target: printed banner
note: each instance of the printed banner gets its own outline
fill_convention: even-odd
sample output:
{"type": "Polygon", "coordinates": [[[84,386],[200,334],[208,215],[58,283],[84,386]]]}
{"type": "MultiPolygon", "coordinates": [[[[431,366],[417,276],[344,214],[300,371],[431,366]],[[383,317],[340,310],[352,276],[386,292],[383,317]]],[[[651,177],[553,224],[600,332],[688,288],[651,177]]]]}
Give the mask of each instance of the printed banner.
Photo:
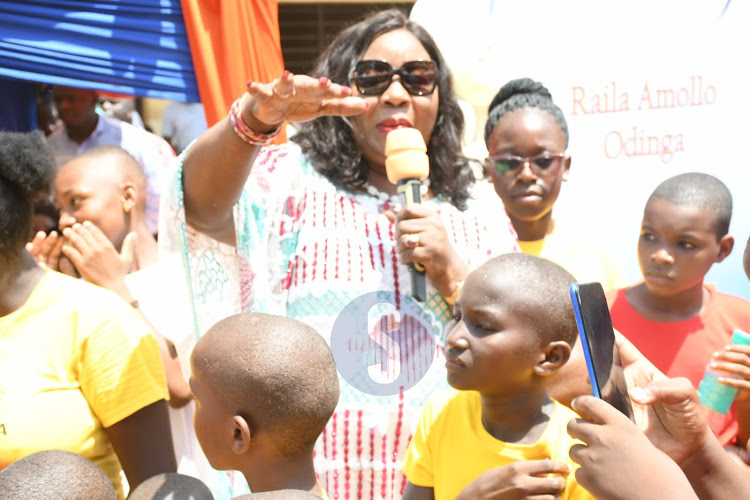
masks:
{"type": "Polygon", "coordinates": [[[750,181],[750,159],[743,153],[750,136],[750,94],[747,89],[750,70],[736,55],[750,42],[750,7],[737,1],[632,1],[598,2],[594,0],[564,1],[533,0],[453,2],[449,0],[418,0],[410,16],[432,32],[455,75],[457,91],[464,101],[469,123],[467,152],[482,159],[486,153],[483,136],[487,105],[500,86],[511,79],[528,77],[545,84],[566,116],[571,136],[569,151],[573,159],[569,178],[554,209],[555,216],[616,247],[629,282],[640,280],[636,248],[644,205],[650,193],[664,179],[683,172],[698,171],[716,176],[728,186],[733,195],[734,209],[730,232],[735,238],[735,251],[722,263],[714,266],[705,279],[723,291],[750,298],[750,285],[742,269],[742,254],[750,232],[750,200],[747,194],[750,181]]]}

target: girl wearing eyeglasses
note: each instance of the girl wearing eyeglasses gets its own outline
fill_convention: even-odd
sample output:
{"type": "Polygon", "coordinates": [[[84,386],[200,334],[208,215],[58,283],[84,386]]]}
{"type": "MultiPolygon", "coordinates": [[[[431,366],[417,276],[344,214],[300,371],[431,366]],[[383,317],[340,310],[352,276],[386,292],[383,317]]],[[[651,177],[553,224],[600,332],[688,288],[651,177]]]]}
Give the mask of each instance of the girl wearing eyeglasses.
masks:
{"type": "MultiPolygon", "coordinates": [[[[320,482],[331,498],[399,498],[406,483],[400,465],[424,400],[435,389],[446,387],[444,352],[445,326],[452,317],[452,304],[468,271],[490,257],[516,249],[515,235],[498,199],[473,200],[473,173],[460,148],[463,120],[451,84],[450,74],[431,36],[397,9],[372,15],[342,32],[321,56],[312,76],[285,74],[269,83],[250,82],[226,119],[215,125],[182,155],[168,211],[174,218],[160,235],[160,242],[185,254],[198,336],[219,319],[243,310],[283,314],[311,325],[331,343],[335,321],[348,303],[376,291],[380,305],[360,311],[367,331],[349,331],[351,352],[342,354],[332,345],[337,364],[352,360],[357,365],[359,381],[340,378],[341,395],[337,409],[315,446],[315,466],[320,482]],[[388,181],[385,169],[385,137],[390,131],[404,126],[419,130],[426,144],[430,163],[429,183],[424,182],[421,205],[401,206],[396,187],[388,181]],[[428,283],[426,300],[418,305],[428,323],[408,312],[412,293],[408,263],[422,263],[428,283]],[[284,121],[303,122],[291,143],[275,147],[263,147],[284,121]],[[392,393],[383,388],[396,379],[405,382],[392,393]]],[[[297,487],[316,487],[308,477],[295,483],[297,487]]],[[[249,485],[256,492],[269,485],[249,485]]]]}
{"type": "MultiPolygon", "coordinates": [[[[540,83],[527,78],[511,80],[500,88],[489,106],[485,134],[485,140],[489,154],[485,162],[485,171],[502,201],[517,233],[521,250],[525,253],[546,258],[563,266],[581,282],[599,281],[606,291],[624,285],[620,267],[602,250],[603,244],[587,236],[590,232],[584,228],[572,227],[553,217],[553,206],[557,200],[563,182],[567,181],[572,159],[566,152],[569,140],[568,126],[561,110],[553,101],[550,92],[540,83]]],[[[574,350],[571,360],[559,373],[550,391],[552,397],[567,405],[577,395],[590,392],[579,344],[574,350]]]]}
{"type": "Polygon", "coordinates": [[[489,153],[485,163],[485,171],[502,201],[516,231],[523,252],[550,259],[566,267],[580,281],[600,281],[606,290],[622,284],[621,272],[606,255],[597,251],[596,241],[586,241],[584,232],[566,226],[553,216],[553,206],[557,200],[563,182],[568,180],[572,157],[566,153],[569,140],[568,126],[561,110],[553,101],[550,92],[540,83],[526,78],[511,81],[502,86],[491,102],[485,130],[485,140],[489,153]]]}

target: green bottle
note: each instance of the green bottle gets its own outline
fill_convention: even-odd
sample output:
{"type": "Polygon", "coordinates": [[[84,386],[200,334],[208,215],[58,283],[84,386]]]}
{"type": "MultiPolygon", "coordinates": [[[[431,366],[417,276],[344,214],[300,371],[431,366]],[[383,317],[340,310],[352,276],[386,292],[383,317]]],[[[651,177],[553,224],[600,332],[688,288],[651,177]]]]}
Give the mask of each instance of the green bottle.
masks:
{"type": "MultiPolygon", "coordinates": [[[[730,377],[731,375],[720,370],[712,369],[709,365],[698,389],[698,394],[704,407],[724,415],[728,412],[738,392],[738,389],[727,385],[719,381],[717,377],[730,377]]],[[[750,345],[750,334],[738,329],[733,332],[731,343],[739,345],[750,345]]]]}

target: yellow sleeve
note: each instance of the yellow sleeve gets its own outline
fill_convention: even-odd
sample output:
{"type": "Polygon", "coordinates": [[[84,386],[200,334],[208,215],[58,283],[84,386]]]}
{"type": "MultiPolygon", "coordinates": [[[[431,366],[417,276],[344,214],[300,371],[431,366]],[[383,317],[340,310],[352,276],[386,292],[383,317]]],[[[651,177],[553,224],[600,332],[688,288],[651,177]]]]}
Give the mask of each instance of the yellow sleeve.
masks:
{"type": "MultiPolygon", "coordinates": [[[[567,500],[596,500],[588,491],[575,481],[569,482],[567,500]]],[[[570,473],[573,474],[574,472],[570,473]]]]}
{"type": "Polygon", "coordinates": [[[432,400],[428,398],[428,401],[424,404],[417,428],[407,449],[404,459],[404,473],[409,481],[415,485],[423,487],[434,487],[433,456],[430,447],[430,431],[439,432],[432,428],[433,418],[433,409],[432,400]]]}
{"type": "Polygon", "coordinates": [[[556,441],[556,450],[553,454],[552,458],[557,461],[566,462],[571,466],[571,471],[567,478],[566,492],[563,496],[563,500],[595,500],[593,496],[584,488],[578,483],[575,477],[575,472],[581,467],[571,460],[569,456],[570,448],[575,444],[584,444],[580,441],[572,438],[567,432],[567,425],[570,420],[580,417],[573,410],[555,401],[556,408],[554,417],[554,424],[557,430],[556,433],[560,438],[556,441]]]}
{"type": "Polygon", "coordinates": [[[165,375],[157,344],[148,325],[133,311],[124,302],[121,309],[117,303],[108,319],[98,325],[94,325],[81,346],[81,354],[79,368],[79,378],[81,389],[89,404],[104,427],[109,427],[148,405],[160,400],[168,398],[165,375]]]}

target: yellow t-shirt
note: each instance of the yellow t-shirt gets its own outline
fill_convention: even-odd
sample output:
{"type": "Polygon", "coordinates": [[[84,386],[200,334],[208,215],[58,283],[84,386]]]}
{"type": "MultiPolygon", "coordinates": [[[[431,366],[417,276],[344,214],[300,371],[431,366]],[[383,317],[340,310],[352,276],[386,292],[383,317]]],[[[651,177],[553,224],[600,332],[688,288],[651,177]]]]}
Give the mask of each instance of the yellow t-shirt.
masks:
{"type": "Polygon", "coordinates": [[[120,498],[124,497],[120,475],[121,467],[105,429],[150,404],[168,397],[164,372],[157,345],[148,326],[131,307],[113,293],[85,282],[50,271],[45,274],[22,307],[10,314],[0,318],[0,470],[17,460],[38,451],[56,449],[71,451],[91,460],[107,473],[120,498]]]}
{"type": "MultiPolygon", "coordinates": [[[[550,421],[537,443],[526,445],[502,442],[487,432],[481,421],[481,400],[478,392],[448,390],[434,395],[425,404],[416,430],[404,459],[404,471],[409,481],[414,485],[433,488],[435,500],[453,500],[460,491],[485,471],[521,460],[534,460],[547,458],[577,466],[569,457],[569,448],[577,442],[568,435],[566,428],[568,421],[578,417],[573,411],[556,402],[554,412],[550,421]]],[[[588,500],[594,498],[575,481],[574,472],[568,475],[566,488],[561,500],[588,500]]]]}
{"type": "MultiPolygon", "coordinates": [[[[534,241],[519,241],[519,245],[523,253],[545,258],[554,262],[566,269],[581,283],[599,281],[605,291],[622,288],[626,285],[623,273],[615,258],[609,255],[602,245],[597,245],[595,241],[583,241],[580,236],[571,232],[567,232],[562,228],[555,227],[552,232],[542,239],[534,241]]],[[[553,222],[557,226],[557,220],[553,222]]]]}

